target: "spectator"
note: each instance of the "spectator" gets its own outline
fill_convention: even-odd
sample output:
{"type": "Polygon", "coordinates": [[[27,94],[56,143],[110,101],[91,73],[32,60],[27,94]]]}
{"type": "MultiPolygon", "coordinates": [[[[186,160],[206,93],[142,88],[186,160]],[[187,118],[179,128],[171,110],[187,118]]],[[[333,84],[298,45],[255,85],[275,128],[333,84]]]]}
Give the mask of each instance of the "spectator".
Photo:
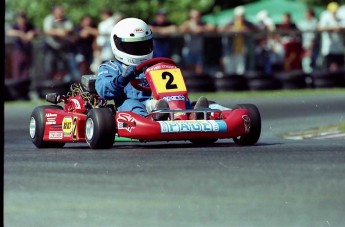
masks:
{"type": "Polygon", "coordinates": [[[259,43],[256,47],[255,50],[256,64],[256,68],[257,70],[265,72],[266,74],[270,74],[274,72],[278,72],[283,70],[283,66],[286,53],[283,45],[281,41],[281,37],[277,34],[269,34],[269,36],[265,39],[261,39],[259,43]]]}
{"type": "Polygon", "coordinates": [[[304,53],[303,52],[302,64],[303,70],[308,73],[312,72],[316,65],[316,61],[318,53],[318,37],[316,32],[318,24],[318,21],[315,15],[315,13],[313,9],[310,8],[305,11],[305,19],[297,23],[298,28],[303,32],[302,35],[302,42],[304,53]]]}
{"type": "Polygon", "coordinates": [[[100,62],[105,62],[113,58],[113,55],[109,38],[112,30],[116,23],[122,19],[123,17],[120,13],[113,15],[113,11],[109,9],[105,9],[101,11],[101,21],[98,25],[98,29],[97,46],[99,51],[98,56],[100,62]]]}
{"type": "Polygon", "coordinates": [[[258,22],[258,26],[259,30],[263,31],[267,31],[271,32],[275,31],[276,27],[275,24],[268,14],[269,13],[265,10],[261,10],[256,16],[257,19],[259,23],[258,22]]]}
{"type": "Polygon", "coordinates": [[[344,45],[343,34],[340,32],[344,31],[345,26],[343,25],[341,20],[337,17],[337,13],[339,6],[337,2],[332,2],[327,5],[327,9],[321,15],[319,23],[319,30],[322,31],[321,38],[321,53],[325,67],[330,70],[336,70],[340,67],[344,66],[344,52],[345,50],[344,45]]]}
{"type": "Polygon", "coordinates": [[[33,24],[29,22],[29,21],[25,12],[19,12],[16,17],[16,21],[10,29],[6,32],[6,36],[7,35],[14,38],[13,42],[13,46],[11,56],[12,74],[12,78],[17,79],[21,78],[22,79],[29,79],[30,68],[32,61],[32,40],[38,33],[33,24]]]}
{"type": "Polygon", "coordinates": [[[274,71],[280,71],[282,68],[282,64],[284,52],[283,54],[282,50],[282,46],[278,39],[277,35],[272,33],[276,30],[275,24],[268,14],[267,10],[262,10],[257,13],[256,18],[258,22],[258,28],[261,32],[256,45],[255,50],[255,59],[256,69],[270,75],[274,71]]]}
{"type": "Polygon", "coordinates": [[[292,17],[290,13],[284,13],[283,15],[283,19],[282,23],[278,24],[277,27],[278,33],[281,37],[280,38],[281,41],[284,46],[285,51],[284,68],[285,71],[295,70],[299,70],[302,69],[302,59],[303,51],[301,39],[301,35],[298,31],[297,25],[293,22],[292,17]]]}
{"type": "Polygon", "coordinates": [[[172,54],[172,48],[171,37],[168,36],[171,34],[175,34],[177,31],[177,26],[169,21],[167,19],[166,11],[164,10],[160,10],[158,11],[157,11],[155,16],[155,20],[149,24],[150,27],[152,31],[155,35],[154,40],[154,48],[153,57],[166,57],[170,58],[172,54]]]}
{"type": "Polygon", "coordinates": [[[75,50],[74,46],[76,38],[74,31],[74,26],[71,20],[70,20],[65,16],[65,12],[62,6],[58,5],[53,8],[52,13],[45,18],[43,26],[44,32],[46,36],[45,39],[45,51],[44,49],[45,56],[44,61],[45,70],[48,76],[53,79],[58,80],[63,79],[66,81],[80,81],[80,73],[75,57],[75,50]],[[68,72],[65,72],[65,69],[68,69],[68,72]]]}
{"type": "Polygon", "coordinates": [[[282,23],[281,23],[277,25],[277,29],[282,30],[297,30],[297,27],[295,23],[293,22],[291,14],[287,12],[283,14],[283,19],[282,23]]]}
{"type": "Polygon", "coordinates": [[[338,10],[337,11],[337,16],[341,21],[342,26],[345,26],[345,4],[341,6],[340,6],[338,10]]]}
{"type": "Polygon", "coordinates": [[[219,32],[232,32],[232,37],[230,35],[231,41],[226,44],[231,45],[224,48],[224,52],[223,54],[222,61],[224,68],[225,73],[229,73],[244,74],[246,67],[246,57],[247,51],[246,45],[247,40],[246,33],[256,30],[256,27],[245,18],[245,9],[243,6],[235,7],[234,12],[235,17],[230,23],[224,26],[219,28],[219,32]]]}
{"type": "Polygon", "coordinates": [[[205,23],[201,21],[201,12],[195,9],[191,9],[189,13],[189,19],[182,23],[179,28],[180,32],[184,33],[184,46],[182,50],[183,59],[184,63],[187,67],[187,70],[191,71],[197,74],[202,74],[204,69],[203,68],[204,59],[203,58],[204,45],[203,40],[205,38],[200,35],[208,32],[216,31],[216,27],[212,25],[205,23]]]}
{"type": "Polygon", "coordinates": [[[95,50],[95,42],[96,38],[98,35],[98,30],[93,21],[92,17],[88,15],[81,17],[80,23],[77,27],[76,29],[78,37],[77,45],[77,62],[79,63],[81,74],[83,75],[92,73],[90,69],[90,67],[93,61],[93,57],[95,50]]]}

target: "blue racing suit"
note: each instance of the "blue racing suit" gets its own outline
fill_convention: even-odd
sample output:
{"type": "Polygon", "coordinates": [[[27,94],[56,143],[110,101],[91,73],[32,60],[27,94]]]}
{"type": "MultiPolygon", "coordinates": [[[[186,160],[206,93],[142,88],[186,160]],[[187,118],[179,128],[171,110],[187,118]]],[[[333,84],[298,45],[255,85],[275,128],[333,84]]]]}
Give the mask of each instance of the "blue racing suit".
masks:
{"type": "MultiPolygon", "coordinates": [[[[143,116],[147,116],[147,113],[145,104],[147,100],[151,98],[151,92],[146,92],[140,91],[136,89],[129,83],[130,79],[122,76],[123,70],[124,72],[124,67],[122,63],[116,60],[111,60],[99,66],[97,78],[95,83],[95,87],[98,94],[101,98],[108,100],[114,100],[116,106],[118,111],[130,111],[143,116]]],[[[136,77],[139,78],[143,78],[146,76],[142,73],[136,77]]],[[[147,82],[144,82],[143,86],[147,86],[147,82]]]]}

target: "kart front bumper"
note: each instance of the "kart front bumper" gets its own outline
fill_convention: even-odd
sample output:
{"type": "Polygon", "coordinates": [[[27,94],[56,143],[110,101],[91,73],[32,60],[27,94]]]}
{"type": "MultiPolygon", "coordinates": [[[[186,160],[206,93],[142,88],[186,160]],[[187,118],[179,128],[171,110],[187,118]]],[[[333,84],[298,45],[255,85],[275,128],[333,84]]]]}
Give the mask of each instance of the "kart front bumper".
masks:
{"type": "Polygon", "coordinates": [[[145,141],[159,141],[182,140],[226,138],[232,138],[245,135],[250,132],[250,116],[248,110],[244,109],[236,109],[234,110],[228,110],[221,112],[223,119],[207,120],[179,120],[155,121],[150,118],[146,118],[131,112],[118,112],[115,117],[118,136],[145,141]]]}

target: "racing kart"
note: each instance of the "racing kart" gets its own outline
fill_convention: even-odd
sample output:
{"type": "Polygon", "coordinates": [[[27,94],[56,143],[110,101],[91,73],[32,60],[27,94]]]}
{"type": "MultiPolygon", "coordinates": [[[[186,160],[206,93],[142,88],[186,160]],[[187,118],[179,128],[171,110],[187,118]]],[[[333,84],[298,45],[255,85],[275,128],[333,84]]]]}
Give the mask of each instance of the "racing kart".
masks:
{"type": "Polygon", "coordinates": [[[254,145],[259,139],[261,131],[261,118],[258,108],[252,104],[240,104],[231,109],[224,110],[205,108],[194,109],[186,108],[186,100],[188,100],[188,92],[181,71],[170,58],[153,58],[135,67],[138,74],[145,72],[145,79],[135,79],[130,82],[136,89],[152,92],[152,96],[155,100],[164,99],[168,102],[169,108],[152,110],[146,117],[127,111],[117,111],[115,104],[110,104],[99,96],[95,89],[96,75],[83,75],[80,83],[73,83],[68,94],[61,94],[51,93],[46,95],[46,100],[54,105],[45,105],[36,107],[31,114],[29,128],[31,140],[37,148],[62,148],[66,143],[77,142],[85,142],[93,149],[104,149],[113,147],[115,137],[134,139],[142,142],[155,141],[166,141],[181,140],[199,144],[207,144],[214,143],[219,139],[232,138],[237,145],[254,145]],[[155,120],[155,115],[164,113],[169,115],[168,120],[155,120]],[[193,113],[200,115],[197,119],[190,120],[189,116],[193,113]]]}

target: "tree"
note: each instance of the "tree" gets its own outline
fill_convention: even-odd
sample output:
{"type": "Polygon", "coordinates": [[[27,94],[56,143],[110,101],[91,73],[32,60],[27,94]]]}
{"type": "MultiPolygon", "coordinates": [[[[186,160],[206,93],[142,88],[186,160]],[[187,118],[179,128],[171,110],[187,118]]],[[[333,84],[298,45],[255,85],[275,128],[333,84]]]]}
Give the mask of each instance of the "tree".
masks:
{"type": "MultiPolygon", "coordinates": [[[[18,11],[23,10],[27,12],[30,18],[37,27],[42,27],[44,17],[50,13],[53,5],[59,4],[65,7],[67,16],[74,22],[78,23],[81,17],[86,14],[91,15],[98,23],[100,11],[105,8],[109,8],[116,12],[121,12],[127,17],[137,17],[147,21],[152,20],[156,11],[161,8],[167,9],[168,13],[169,19],[177,24],[179,24],[188,18],[188,11],[193,8],[199,9],[203,13],[210,13],[248,3],[258,1],[260,0],[240,0],[236,1],[222,0],[201,0],[197,1],[185,0],[55,0],[53,4],[52,0],[32,0],[28,1],[20,0],[5,0],[6,14],[6,20],[8,20],[8,15],[11,15],[13,21],[13,15],[18,11]]],[[[317,5],[325,7],[330,0],[293,0],[296,1],[303,1],[311,5],[317,5]]],[[[345,0],[337,0],[341,4],[345,4],[345,0]]]]}
{"type": "Polygon", "coordinates": [[[95,18],[96,22],[98,22],[100,18],[99,17],[100,11],[105,8],[109,8],[116,12],[120,12],[127,17],[137,17],[147,21],[152,20],[155,13],[158,9],[162,8],[167,9],[170,20],[178,24],[182,23],[188,16],[188,11],[193,8],[199,9],[204,12],[210,9],[214,3],[214,0],[201,0],[197,1],[183,0],[110,0],[55,0],[53,5],[52,0],[32,0],[28,1],[18,0],[5,0],[6,8],[6,13],[10,12],[14,13],[18,11],[23,10],[27,12],[30,18],[37,27],[42,27],[44,17],[50,14],[51,10],[54,5],[60,5],[64,6],[67,15],[73,22],[78,23],[81,17],[86,14],[90,15],[95,18]]]}

